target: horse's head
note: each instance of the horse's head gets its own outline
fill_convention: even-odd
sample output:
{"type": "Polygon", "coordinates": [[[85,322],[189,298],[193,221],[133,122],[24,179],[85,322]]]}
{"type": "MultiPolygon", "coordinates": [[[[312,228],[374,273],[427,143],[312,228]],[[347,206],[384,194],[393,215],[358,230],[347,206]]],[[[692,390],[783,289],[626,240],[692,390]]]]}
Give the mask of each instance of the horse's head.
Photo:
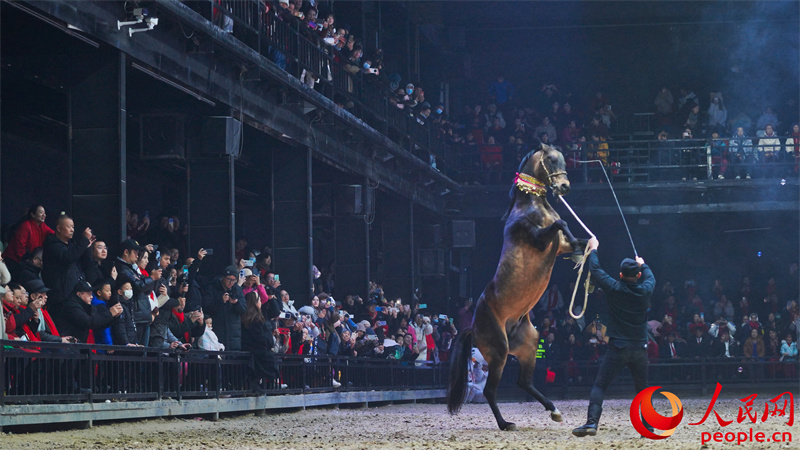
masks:
{"type": "Polygon", "coordinates": [[[551,187],[554,193],[558,195],[566,195],[570,190],[570,185],[565,168],[565,161],[562,153],[555,148],[543,143],[540,149],[527,155],[521,161],[518,173],[532,176],[540,183],[545,186],[551,187]]]}

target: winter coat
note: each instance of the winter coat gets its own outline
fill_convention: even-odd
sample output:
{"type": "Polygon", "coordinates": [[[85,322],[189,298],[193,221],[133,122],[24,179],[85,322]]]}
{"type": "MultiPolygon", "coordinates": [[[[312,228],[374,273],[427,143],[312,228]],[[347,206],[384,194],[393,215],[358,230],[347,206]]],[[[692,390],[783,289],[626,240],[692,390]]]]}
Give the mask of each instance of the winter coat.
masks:
{"type": "Polygon", "coordinates": [[[41,268],[34,265],[29,262],[21,262],[17,268],[16,273],[14,279],[19,284],[24,286],[28,282],[37,279],[41,280],[41,268]]]}
{"type": "Polygon", "coordinates": [[[143,276],[134,265],[129,264],[119,259],[114,262],[117,269],[117,284],[120,285],[126,282],[131,282],[134,296],[131,300],[131,308],[133,313],[134,323],[146,325],[151,322],[151,310],[149,297],[155,286],[155,282],[152,278],[143,276]]]}
{"type": "Polygon", "coordinates": [[[781,340],[781,347],[780,351],[781,355],[781,361],[794,361],[797,356],[798,356],[798,352],[797,343],[793,342],[790,344],[787,343],[786,340],[781,340]]]}
{"type": "Polygon", "coordinates": [[[119,297],[118,300],[124,310],[119,317],[119,325],[115,324],[111,326],[112,340],[113,344],[123,346],[129,344],[134,344],[138,343],[138,337],[132,307],[132,300],[128,300],[123,297],[119,297]]]}
{"type": "Polygon", "coordinates": [[[242,349],[242,329],[240,316],[246,312],[246,304],[241,287],[236,284],[227,292],[222,285],[222,277],[217,277],[203,290],[202,303],[204,312],[212,317],[214,330],[222,344],[230,351],[237,351],[242,349]],[[226,291],[232,299],[236,299],[237,303],[223,302],[223,295],[226,291]]]}
{"type": "Polygon", "coordinates": [[[68,242],[63,242],[52,233],[45,240],[43,247],[43,260],[42,279],[44,283],[50,290],[48,297],[48,307],[52,312],[59,307],[70,295],[76,283],[85,277],[81,268],[80,261],[84,254],[89,248],[89,240],[82,234],[77,234],[68,242]]]}
{"type": "Polygon", "coordinates": [[[45,224],[29,218],[20,224],[3,253],[3,257],[14,261],[19,262],[24,254],[44,245],[45,239],[50,235],[54,234],[54,231],[45,224]]]}
{"type": "Polygon", "coordinates": [[[107,328],[117,319],[113,317],[108,309],[104,307],[95,307],[85,303],[76,295],[72,295],[66,301],[63,306],[61,313],[61,320],[56,319],[55,324],[62,336],[71,336],[78,339],[81,343],[86,343],[89,335],[90,330],[107,328]]]}

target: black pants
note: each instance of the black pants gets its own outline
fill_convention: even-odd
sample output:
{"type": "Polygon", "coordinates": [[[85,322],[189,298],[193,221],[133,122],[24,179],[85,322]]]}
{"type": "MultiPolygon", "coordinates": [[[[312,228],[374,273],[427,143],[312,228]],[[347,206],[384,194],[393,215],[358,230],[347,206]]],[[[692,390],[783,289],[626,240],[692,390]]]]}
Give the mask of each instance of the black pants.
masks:
{"type": "Polygon", "coordinates": [[[608,349],[600,368],[590,394],[590,404],[602,405],[605,391],[614,379],[624,367],[628,367],[632,374],[637,393],[647,387],[647,372],[648,360],[646,350],[643,345],[632,343],[625,347],[619,349],[613,341],[608,345],[608,349]]]}

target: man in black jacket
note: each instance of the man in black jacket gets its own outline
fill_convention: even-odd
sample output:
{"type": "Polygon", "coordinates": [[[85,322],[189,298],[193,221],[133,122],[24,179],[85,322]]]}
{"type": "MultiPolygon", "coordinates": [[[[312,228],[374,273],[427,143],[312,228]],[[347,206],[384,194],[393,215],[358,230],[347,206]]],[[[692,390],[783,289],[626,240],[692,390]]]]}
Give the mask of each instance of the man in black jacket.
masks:
{"type": "Polygon", "coordinates": [[[648,360],[646,351],[647,335],[647,313],[650,307],[650,301],[655,285],[655,279],[652,272],[643,259],[637,256],[635,260],[627,258],[622,261],[620,268],[620,281],[615,280],[600,267],[596,251],[600,242],[594,237],[588,243],[589,256],[587,261],[593,282],[606,293],[610,319],[606,334],[609,339],[608,348],[591,391],[587,424],[572,430],[573,435],[580,437],[588,435],[596,435],[605,391],[623,367],[628,367],[632,374],[637,393],[647,387],[647,368],[648,360]]]}
{"type": "Polygon", "coordinates": [[[36,279],[41,280],[42,261],[43,249],[40,247],[24,254],[17,269],[17,273],[12,278],[22,286],[28,282],[36,279]]]}
{"type": "Polygon", "coordinates": [[[135,240],[129,239],[121,243],[122,255],[114,262],[117,270],[117,286],[127,281],[132,285],[133,297],[131,301],[133,315],[137,330],[137,344],[144,346],[148,346],[150,331],[150,324],[152,320],[149,296],[154,289],[155,281],[152,277],[146,277],[141,274],[136,265],[140,252],[153,246],[142,246],[135,240]]]}
{"type": "Polygon", "coordinates": [[[62,334],[75,337],[79,342],[86,343],[91,330],[97,330],[109,327],[122,312],[122,306],[117,303],[109,308],[92,306],[92,287],[87,281],[80,281],[75,285],[74,292],[62,306],[62,321],[56,321],[56,325],[62,334]]]}
{"type": "Polygon", "coordinates": [[[246,312],[246,304],[241,287],[237,284],[239,273],[235,266],[227,266],[222,276],[215,279],[203,290],[202,304],[204,312],[213,318],[214,331],[227,350],[237,351],[241,349],[241,321],[240,316],[246,312]]]}
{"type": "Polygon", "coordinates": [[[50,289],[48,301],[48,308],[51,315],[57,323],[61,307],[71,293],[73,288],[78,281],[85,278],[80,263],[83,256],[95,240],[91,229],[87,227],[81,235],[74,236],[74,222],[68,215],[63,214],[58,218],[55,233],[48,236],[45,240],[43,247],[43,258],[42,279],[45,285],[50,289]]]}

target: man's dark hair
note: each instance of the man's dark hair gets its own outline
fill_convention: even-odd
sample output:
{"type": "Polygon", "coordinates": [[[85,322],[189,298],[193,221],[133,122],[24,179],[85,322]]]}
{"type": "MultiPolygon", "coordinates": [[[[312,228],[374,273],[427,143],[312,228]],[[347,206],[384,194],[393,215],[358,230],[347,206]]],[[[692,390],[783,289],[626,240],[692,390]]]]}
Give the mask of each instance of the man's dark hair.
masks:
{"type": "Polygon", "coordinates": [[[12,291],[21,289],[22,287],[21,285],[17,283],[12,281],[7,284],[8,289],[12,291]]]}
{"type": "Polygon", "coordinates": [[[103,279],[96,281],[93,287],[93,293],[96,293],[102,290],[104,286],[109,285],[107,286],[111,286],[113,289],[113,281],[110,279],[103,279]]]}
{"type": "Polygon", "coordinates": [[[41,247],[37,247],[30,251],[25,253],[21,258],[21,262],[26,262],[30,263],[31,262],[35,259],[37,258],[41,259],[43,254],[43,248],[41,247]]]}

